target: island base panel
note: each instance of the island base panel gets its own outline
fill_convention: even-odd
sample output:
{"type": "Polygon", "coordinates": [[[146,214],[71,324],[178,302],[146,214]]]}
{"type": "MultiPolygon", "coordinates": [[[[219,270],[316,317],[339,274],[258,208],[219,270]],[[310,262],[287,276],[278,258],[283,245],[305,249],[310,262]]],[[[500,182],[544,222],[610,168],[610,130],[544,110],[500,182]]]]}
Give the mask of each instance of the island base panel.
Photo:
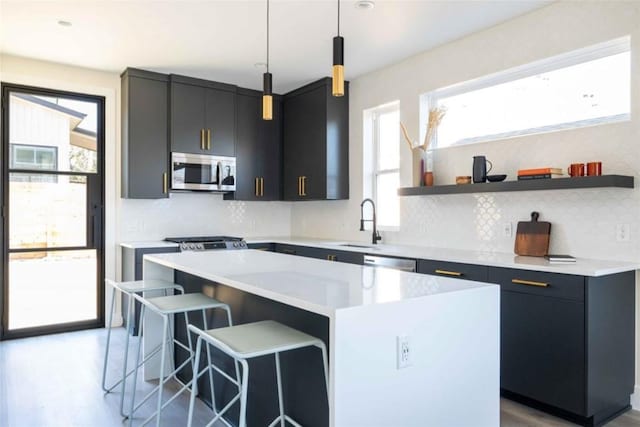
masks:
{"type": "MultiPolygon", "coordinates": [[[[176,270],[174,281],[184,287],[186,293],[202,292],[231,306],[233,321],[236,325],[265,320],[274,320],[319,338],[329,347],[329,318],[267,299],[176,270]]],[[[312,347],[281,353],[281,366],[285,412],[304,426],[329,426],[329,415],[321,353],[319,349],[312,347]]],[[[278,407],[275,363],[273,355],[249,359],[249,381],[247,415],[247,425],[267,425],[279,415],[278,407]]],[[[216,372],[213,377],[218,408],[223,408],[237,392],[237,387],[216,372]]],[[[236,375],[233,360],[212,348],[211,355],[214,363],[232,377],[236,375]]],[[[209,379],[205,372],[198,383],[199,397],[211,407],[211,395],[209,379]]],[[[213,310],[208,316],[208,327],[212,328],[228,326],[224,310],[213,310]]],[[[186,328],[182,314],[175,317],[175,336],[180,342],[187,343],[186,328]]],[[[176,367],[188,358],[186,351],[176,345],[175,350],[176,367]]],[[[239,406],[236,402],[226,417],[232,424],[237,425],[239,406]]],[[[177,376],[181,381],[186,382],[192,378],[192,370],[188,364],[177,376]]],[[[202,313],[189,314],[189,322],[198,327],[203,328],[202,313]]],[[[201,356],[201,370],[206,364],[206,353],[203,349],[201,356]]]]}

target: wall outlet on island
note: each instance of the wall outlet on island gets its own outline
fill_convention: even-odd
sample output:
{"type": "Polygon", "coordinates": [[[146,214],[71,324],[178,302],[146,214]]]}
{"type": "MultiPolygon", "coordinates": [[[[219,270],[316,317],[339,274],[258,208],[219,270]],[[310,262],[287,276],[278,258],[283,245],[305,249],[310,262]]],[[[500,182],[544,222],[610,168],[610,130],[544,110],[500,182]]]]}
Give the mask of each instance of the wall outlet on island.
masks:
{"type": "Polygon", "coordinates": [[[412,354],[411,342],[409,336],[403,335],[405,336],[397,336],[397,369],[402,369],[411,366],[412,354]]]}
{"type": "Polygon", "coordinates": [[[616,227],[616,241],[623,242],[629,241],[630,239],[630,228],[629,224],[617,224],[616,227]]]}

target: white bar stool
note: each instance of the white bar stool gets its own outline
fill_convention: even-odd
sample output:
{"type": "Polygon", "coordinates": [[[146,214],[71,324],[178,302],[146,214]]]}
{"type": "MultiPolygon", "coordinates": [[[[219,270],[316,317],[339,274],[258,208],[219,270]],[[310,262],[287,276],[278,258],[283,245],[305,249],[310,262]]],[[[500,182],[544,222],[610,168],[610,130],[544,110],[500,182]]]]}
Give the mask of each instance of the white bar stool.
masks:
{"type": "Polygon", "coordinates": [[[160,291],[164,291],[166,295],[175,290],[184,293],[183,287],[174,283],[162,280],[145,280],[121,282],[120,283],[106,278],[105,283],[113,288],[111,299],[111,304],[107,326],[107,338],[102,376],[102,389],[107,393],[109,393],[120,384],[121,386],[120,413],[125,416],[123,409],[124,403],[124,396],[126,379],[135,371],[132,370],[127,373],[127,367],[130,336],[129,330],[130,326],[132,308],[133,294],[142,294],[143,292],[160,291]],[[125,326],[127,330],[124,351],[122,377],[111,386],[106,386],[106,374],[110,349],[110,343],[112,328],[112,323],[115,306],[116,291],[129,296],[126,313],[125,326]]]}
{"type": "MultiPolygon", "coordinates": [[[[148,356],[141,362],[136,364],[134,372],[134,383],[129,414],[129,425],[132,426],[134,413],[157,391],[157,410],[140,424],[140,426],[146,425],[155,417],[157,427],[160,427],[161,411],[184,391],[190,387],[192,380],[183,385],[172,397],[163,404],[162,400],[164,384],[172,378],[189,363],[193,364],[192,369],[196,372],[198,365],[194,364],[194,355],[191,336],[187,328],[188,347],[176,340],[170,327],[170,320],[172,315],[179,314],[185,314],[185,325],[189,328],[188,312],[201,311],[204,319],[204,327],[207,328],[206,309],[221,309],[226,310],[228,325],[232,325],[231,311],[228,305],[201,293],[186,294],[151,298],[145,298],[136,294],[132,296],[142,304],[139,322],[139,330],[143,332],[143,322],[147,309],[161,317],[163,322],[162,333],[162,343],[151,352],[154,354],[159,347],[161,355],[159,381],[158,385],[141,400],[136,407],[135,398],[138,370],[150,357],[148,356]],[[189,352],[189,357],[176,368],[173,359],[173,352],[170,353],[172,372],[165,375],[166,356],[168,348],[168,342],[178,345],[189,352]]],[[[139,340],[136,361],[140,360],[142,340],[139,340]]],[[[209,379],[213,397],[213,377],[211,373],[209,379]]],[[[207,359],[211,364],[211,357],[209,349],[207,349],[207,359]]]]}
{"type": "Polygon", "coordinates": [[[249,370],[247,360],[256,357],[271,354],[275,356],[279,410],[280,415],[268,426],[272,427],[279,423],[284,427],[286,422],[298,427],[302,427],[284,412],[279,353],[310,346],[315,346],[321,349],[322,354],[327,396],[329,403],[329,389],[327,351],[324,342],[317,338],[274,321],[262,321],[243,325],[206,330],[202,330],[192,325],[187,328],[198,335],[196,351],[195,366],[199,366],[199,359],[203,340],[208,349],[210,344],[242,364],[242,381],[236,381],[209,361],[209,366],[197,373],[194,369],[193,384],[189,408],[188,427],[192,426],[195,397],[197,393],[197,379],[207,369],[214,369],[228,380],[239,386],[239,393],[210,421],[207,427],[212,426],[218,419],[230,425],[222,416],[240,398],[240,408],[239,427],[246,427],[246,413],[249,370]]]}

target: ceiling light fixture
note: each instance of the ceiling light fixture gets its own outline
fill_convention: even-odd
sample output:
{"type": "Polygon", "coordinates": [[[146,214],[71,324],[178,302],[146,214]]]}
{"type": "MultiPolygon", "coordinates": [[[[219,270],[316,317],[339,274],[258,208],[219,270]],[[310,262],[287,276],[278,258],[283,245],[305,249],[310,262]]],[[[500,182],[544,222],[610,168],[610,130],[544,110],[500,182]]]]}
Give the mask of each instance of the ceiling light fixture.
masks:
{"type": "Polygon", "coordinates": [[[60,26],[67,27],[71,27],[72,25],[73,24],[69,21],[62,20],[58,20],[57,22],[60,26]]]}
{"type": "Polygon", "coordinates": [[[266,71],[263,75],[263,107],[262,116],[263,120],[273,120],[273,110],[272,87],[272,75],[269,71],[269,0],[267,0],[267,21],[266,26],[267,30],[266,45],[267,58],[266,65],[266,71]]]}
{"type": "Polygon", "coordinates": [[[355,6],[357,9],[364,10],[369,10],[374,8],[375,6],[375,2],[371,0],[361,0],[355,2],[355,6]]]}
{"type": "Polygon", "coordinates": [[[340,0],[338,0],[337,27],[337,36],[333,38],[333,57],[332,80],[332,95],[336,97],[344,96],[344,39],[340,35],[340,0]]]}

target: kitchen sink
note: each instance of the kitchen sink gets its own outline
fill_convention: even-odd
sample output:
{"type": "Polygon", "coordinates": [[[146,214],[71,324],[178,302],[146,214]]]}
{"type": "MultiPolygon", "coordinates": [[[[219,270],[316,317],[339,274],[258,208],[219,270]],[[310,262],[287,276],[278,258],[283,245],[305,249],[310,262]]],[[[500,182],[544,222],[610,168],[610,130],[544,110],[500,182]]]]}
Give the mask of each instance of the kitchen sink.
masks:
{"type": "Polygon", "coordinates": [[[354,244],[347,243],[345,244],[340,244],[337,246],[342,246],[358,248],[371,249],[378,250],[378,248],[374,246],[370,245],[354,244]]]}

